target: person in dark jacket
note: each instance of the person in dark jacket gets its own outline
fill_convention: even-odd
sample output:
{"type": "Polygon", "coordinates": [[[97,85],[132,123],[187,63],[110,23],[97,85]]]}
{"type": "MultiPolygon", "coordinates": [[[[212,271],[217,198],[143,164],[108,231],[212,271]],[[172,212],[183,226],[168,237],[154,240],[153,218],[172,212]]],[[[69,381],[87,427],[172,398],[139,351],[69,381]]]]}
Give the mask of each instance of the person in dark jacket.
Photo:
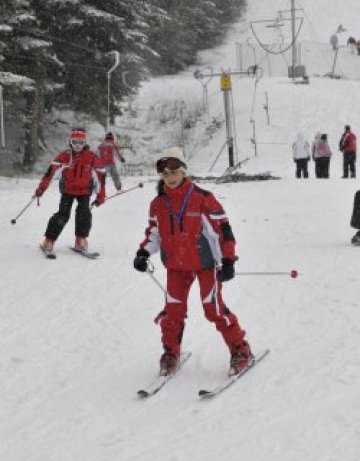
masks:
{"type": "Polygon", "coordinates": [[[356,162],[357,140],[356,136],[351,130],[350,125],[346,125],[343,133],[339,142],[339,149],[343,154],[343,178],[349,178],[349,169],[351,178],[356,178],[356,162]]]}
{"type": "Polygon", "coordinates": [[[84,130],[77,129],[71,132],[68,149],[58,154],[54,159],[39,184],[35,192],[35,197],[41,197],[48,187],[55,174],[58,178],[61,196],[59,210],[49,219],[42,248],[48,252],[52,252],[55,243],[69,219],[74,200],[78,201],[75,213],[75,249],[82,251],[87,249],[87,238],[91,229],[92,217],[90,206],[90,198],[93,192],[97,194],[94,202],[95,206],[99,206],[105,202],[105,168],[103,162],[89,148],[86,141],[86,134],[84,130]]]}
{"type": "Polygon", "coordinates": [[[178,146],[164,150],[156,165],[161,178],[159,184],[159,194],[150,204],[149,224],[145,232],[145,238],[141,244],[134,260],[134,268],[141,272],[147,271],[149,257],[160,250],[162,260],[167,270],[167,280],[166,301],[164,309],[155,320],[161,327],[164,352],[160,360],[160,374],[165,375],[170,374],[176,369],[180,355],[182,337],[185,326],[189,291],[196,278],[199,282],[201,298],[205,316],[222,335],[231,355],[230,366],[230,374],[236,374],[248,366],[253,357],[249,345],[245,339],[245,331],[241,328],[236,316],[225,304],[222,297],[222,284],[234,277],[234,264],[237,258],[235,254],[235,239],[227,216],[222,206],[211,192],[199,188],[186,176],[187,166],[182,150],[178,146]]]}

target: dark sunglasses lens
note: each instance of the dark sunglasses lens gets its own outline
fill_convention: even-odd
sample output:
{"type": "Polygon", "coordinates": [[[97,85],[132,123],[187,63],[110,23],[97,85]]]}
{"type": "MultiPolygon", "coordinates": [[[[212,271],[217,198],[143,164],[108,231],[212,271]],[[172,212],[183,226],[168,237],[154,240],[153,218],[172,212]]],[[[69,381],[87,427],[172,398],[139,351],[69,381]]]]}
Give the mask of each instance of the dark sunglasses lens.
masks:
{"type": "Polygon", "coordinates": [[[167,158],[163,159],[160,159],[156,165],[158,174],[159,173],[163,173],[165,169],[167,169],[175,171],[181,168],[182,164],[182,163],[179,159],[175,158],[167,158]]]}
{"type": "Polygon", "coordinates": [[[158,160],[156,164],[156,168],[158,173],[162,173],[164,170],[166,166],[166,159],[161,159],[159,160],[158,160]]]}

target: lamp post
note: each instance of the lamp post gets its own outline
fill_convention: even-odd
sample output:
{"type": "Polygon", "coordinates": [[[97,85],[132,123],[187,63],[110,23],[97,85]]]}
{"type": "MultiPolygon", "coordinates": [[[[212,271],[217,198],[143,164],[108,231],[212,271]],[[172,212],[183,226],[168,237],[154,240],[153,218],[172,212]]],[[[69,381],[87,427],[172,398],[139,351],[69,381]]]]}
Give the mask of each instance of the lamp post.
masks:
{"type": "Polygon", "coordinates": [[[107,73],[107,114],[106,131],[109,131],[110,123],[110,85],[111,75],[113,71],[117,68],[120,62],[120,54],[119,52],[114,50],[109,53],[110,54],[114,54],[115,56],[115,62],[113,66],[111,67],[107,73]]]}
{"type": "Polygon", "coordinates": [[[5,148],[5,139],[4,120],[3,99],[3,88],[1,84],[0,85],[0,129],[1,147],[4,148],[5,148]]]}

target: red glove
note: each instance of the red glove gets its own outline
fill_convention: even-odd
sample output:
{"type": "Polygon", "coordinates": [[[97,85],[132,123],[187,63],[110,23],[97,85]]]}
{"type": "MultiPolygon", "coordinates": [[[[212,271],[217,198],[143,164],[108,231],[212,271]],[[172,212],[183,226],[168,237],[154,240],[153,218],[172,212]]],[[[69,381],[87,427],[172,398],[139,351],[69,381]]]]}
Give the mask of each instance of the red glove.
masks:
{"type": "Polygon", "coordinates": [[[40,197],[43,195],[44,191],[43,189],[42,191],[42,189],[38,187],[35,191],[35,192],[34,196],[39,198],[40,197]]]}
{"type": "Polygon", "coordinates": [[[97,207],[98,207],[102,205],[104,202],[105,204],[105,197],[103,196],[97,195],[96,200],[92,203],[97,207]]]}

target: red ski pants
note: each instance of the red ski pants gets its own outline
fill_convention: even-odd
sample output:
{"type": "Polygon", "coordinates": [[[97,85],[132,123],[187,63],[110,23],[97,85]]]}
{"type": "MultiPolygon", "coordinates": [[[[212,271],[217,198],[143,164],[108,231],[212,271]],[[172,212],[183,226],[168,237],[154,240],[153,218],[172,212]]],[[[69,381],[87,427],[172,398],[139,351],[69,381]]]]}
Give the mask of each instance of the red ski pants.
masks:
{"type": "Polygon", "coordinates": [[[215,324],[216,328],[222,335],[230,351],[240,346],[245,336],[245,331],[241,329],[237,317],[226,307],[221,294],[222,284],[217,279],[215,268],[196,272],[180,271],[167,270],[167,287],[166,302],[164,310],[156,317],[155,322],[160,325],[162,333],[162,342],[165,350],[177,355],[180,353],[182,336],[185,325],[185,320],[187,312],[187,302],[190,289],[196,277],[199,282],[201,299],[206,319],[215,324]]]}

